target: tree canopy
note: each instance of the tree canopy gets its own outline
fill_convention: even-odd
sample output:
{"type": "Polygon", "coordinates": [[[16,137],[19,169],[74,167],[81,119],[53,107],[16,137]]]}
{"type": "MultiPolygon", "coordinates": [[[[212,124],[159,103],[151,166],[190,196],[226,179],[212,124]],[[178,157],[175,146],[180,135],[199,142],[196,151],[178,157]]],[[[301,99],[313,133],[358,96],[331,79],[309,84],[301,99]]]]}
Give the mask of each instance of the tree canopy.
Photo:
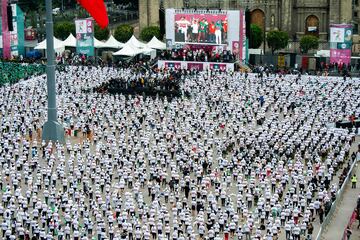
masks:
{"type": "Polygon", "coordinates": [[[307,53],[309,50],[313,49],[317,49],[319,46],[319,39],[315,36],[310,35],[306,35],[302,37],[300,41],[300,48],[303,53],[307,53]]]}
{"type": "Polygon", "coordinates": [[[285,48],[286,47],[287,47],[289,40],[289,36],[287,32],[276,30],[274,30],[267,33],[266,39],[269,47],[269,49],[270,47],[273,55],[275,51],[285,48]]]}
{"type": "Polygon", "coordinates": [[[69,35],[71,32],[74,36],[76,35],[75,31],[76,31],[75,27],[75,23],[71,22],[59,22],[54,24],[54,35],[57,39],[58,38],[62,40],[65,40],[69,35]]]}
{"type": "Polygon", "coordinates": [[[114,34],[114,38],[119,41],[124,43],[128,41],[132,36],[134,31],[134,29],[131,25],[125,24],[121,25],[119,25],[115,30],[114,34]]]}
{"type": "Polygon", "coordinates": [[[251,35],[250,48],[255,48],[255,49],[260,47],[263,41],[263,30],[259,26],[255,24],[251,24],[251,35]]]}
{"type": "Polygon", "coordinates": [[[151,40],[154,36],[159,39],[162,39],[160,31],[160,28],[157,26],[151,26],[143,28],[140,34],[140,39],[147,42],[151,40]]]}
{"type": "Polygon", "coordinates": [[[94,31],[94,35],[96,39],[101,40],[107,40],[109,37],[110,32],[108,28],[101,29],[97,24],[95,24],[94,31]]]}

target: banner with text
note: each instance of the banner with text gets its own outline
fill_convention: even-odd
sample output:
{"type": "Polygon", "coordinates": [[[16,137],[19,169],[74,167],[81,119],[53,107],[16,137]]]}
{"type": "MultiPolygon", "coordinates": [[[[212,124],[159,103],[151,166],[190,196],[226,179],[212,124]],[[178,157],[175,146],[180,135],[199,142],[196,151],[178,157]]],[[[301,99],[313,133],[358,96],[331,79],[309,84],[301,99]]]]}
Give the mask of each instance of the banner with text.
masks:
{"type": "Polygon", "coordinates": [[[345,64],[349,64],[351,60],[352,37],[352,25],[348,24],[331,24],[330,27],[330,63],[336,63],[339,65],[345,64]]]}
{"type": "Polygon", "coordinates": [[[76,49],[77,53],[84,54],[88,56],[94,56],[94,24],[92,19],[80,19],[82,20],[77,20],[75,21],[76,31],[76,40],[77,38],[76,45],[76,49]]]}
{"type": "Polygon", "coordinates": [[[13,17],[12,21],[13,27],[13,31],[10,32],[10,37],[11,55],[14,56],[18,56],[23,55],[24,57],[25,51],[25,46],[24,48],[25,43],[24,28],[24,21],[25,21],[23,12],[17,4],[11,4],[12,13],[13,17]]]}

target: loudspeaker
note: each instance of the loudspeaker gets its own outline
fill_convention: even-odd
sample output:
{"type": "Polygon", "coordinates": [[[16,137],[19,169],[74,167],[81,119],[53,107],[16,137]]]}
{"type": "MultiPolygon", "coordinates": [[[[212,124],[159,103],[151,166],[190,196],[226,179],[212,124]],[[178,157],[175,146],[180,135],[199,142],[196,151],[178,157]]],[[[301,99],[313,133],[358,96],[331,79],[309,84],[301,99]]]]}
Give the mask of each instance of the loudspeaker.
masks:
{"type": "Polygon", "coordinates": [[[162,37],[165,33],[165,10],[163,9],[159,9],[159,17],[160,29],[160,33],[162,37]]]}
{"type": "Polygon", "coordinates": [[[13,22],[12,9],[10,5],[8,6],[7,7],[7,15],[8,25],[8,29],[9,31],[13,31],[13,22]]]}

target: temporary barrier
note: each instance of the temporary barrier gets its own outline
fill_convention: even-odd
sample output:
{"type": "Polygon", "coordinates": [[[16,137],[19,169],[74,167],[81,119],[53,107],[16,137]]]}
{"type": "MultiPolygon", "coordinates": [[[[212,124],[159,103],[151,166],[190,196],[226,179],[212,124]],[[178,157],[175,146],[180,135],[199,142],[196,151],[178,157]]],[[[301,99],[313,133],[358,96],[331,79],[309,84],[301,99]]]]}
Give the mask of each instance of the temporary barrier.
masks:
{"type": "Polygon", "coordinates": [[[343,195],[346,185],[349,183],[352,171],[353,171],[355,164],[356,166],[357,161],[354,161],[351,166],[350,170],[340,189],[338,190],[336,194],[336,198],[334,202],[333,202],[330,210],[326,216],[315,239],[317,240],[321,240],[321,237],[325,230],[328,226],[331,221],[331,220],[334,215],[335,210],[338,205],[339,204],[340,204],[343,197],[343,195]]]}

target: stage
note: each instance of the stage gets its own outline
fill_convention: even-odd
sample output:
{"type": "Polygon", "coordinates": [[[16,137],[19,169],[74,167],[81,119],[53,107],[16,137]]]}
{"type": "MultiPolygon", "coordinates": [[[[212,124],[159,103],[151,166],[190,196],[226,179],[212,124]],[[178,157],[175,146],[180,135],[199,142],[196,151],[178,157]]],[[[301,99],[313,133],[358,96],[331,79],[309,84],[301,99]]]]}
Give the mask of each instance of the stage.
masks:
{"type": "Polygon", "coordinates": [[[183,61],[162,60],[158,60],[158,66],[160,69],[163,68],[185,69],[193,70],[197,70],[201,71],[210,69],[213,70],[230,71],[234,71],[235,67],[235,63],[212,62],[203,62],[183,61]]]}

